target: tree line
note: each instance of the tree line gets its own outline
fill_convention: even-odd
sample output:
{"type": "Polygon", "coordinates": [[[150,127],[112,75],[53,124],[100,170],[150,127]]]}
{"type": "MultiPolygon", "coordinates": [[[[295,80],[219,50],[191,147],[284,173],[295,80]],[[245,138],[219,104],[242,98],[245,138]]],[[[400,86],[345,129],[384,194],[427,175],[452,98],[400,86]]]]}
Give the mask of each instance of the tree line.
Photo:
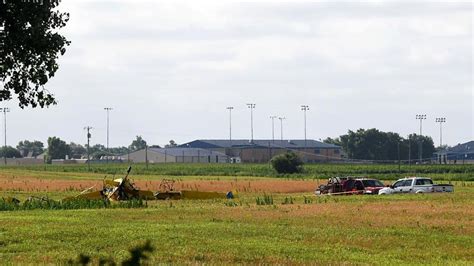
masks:
{"type": "Polygon", "coordinates": [[[328,138],[324,140],[324,142],[341,146],[343,150],[349,159],[372,160],[417,160],[419,157],[420,146],[422,151],[422,158],[426,159],[431,158],[436,150],[432,138],[428,136],[422,136],[415,134],[410,134],[406,139],[397,133],[391,132],[384,132],[374,128],[371,129],[359,129],[356,131],[349,130],[347,134],[342,135],[336,138],[328,138]]]}
{"type": "MultiPolygon", "coordinates": [[[[47,139],[47,147],[44,146],[43,142],[35,140],[33,141],[26,140],[20,141],[16,147],[8,146],[0,148],[0,157],[13,158],[36,157],[43,154],[46,161],[50,161],[53,159],[64,159],[67,157],[73,159],[87,158],[88,153],[87,148],[87,144],[83,145],[73,142],[67,143],[58,137],[54,136],[47,139]]],[[[89,148],[89,153],[90,159],[99,159],[105,156],[116,156],[143,149],[146,147],[153,148],[160,148],[160,145],[154,145],[148,146],[146,141],[140,136],[137,136],[128,147],[123,146],[106,148],[104,145],[100,144],[91,145],[89,148]]],[[[178,145],[172,140],[164,147],[175,147],[178,145]]]]}

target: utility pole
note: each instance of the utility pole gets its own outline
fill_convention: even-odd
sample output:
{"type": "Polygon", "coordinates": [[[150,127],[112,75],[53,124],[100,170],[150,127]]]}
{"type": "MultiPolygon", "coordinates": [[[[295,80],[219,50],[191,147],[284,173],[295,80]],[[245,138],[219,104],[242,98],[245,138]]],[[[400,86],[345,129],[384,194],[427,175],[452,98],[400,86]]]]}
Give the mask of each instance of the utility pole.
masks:
{"type": "Polygon", "coordinates": [[[11,111],[10,110],[9,108],[0,108],[0,112],[3,112],[4,114],[4,164],[7,165],[7,134],[6,113],[11,111]]]}
{"type": "Polygon", "coordinates": [[[90,141],[91,135],[90,131],[92,128],[93,127],[88,126],[83,129],[87,130],[87,157],[88,167],[88,171],[90,171],[90,141]]]}
{"type": "Polygon", "coordinates": [[[301,105],[301,109],[304,113],[304,149],[305,153],[304,157],[306,160],[306,154],[307,142],[306,125],[306,113],[309,109],[309,106],[307,105],[301,105]]]}
{"type": "Polygon", "coordinates": [[[438,118],[437,117],[435,121],[440,124],[440,149],[442,146],[442,123],[445,123],[446,122],[446,118],[442,117],[438,118]]]}
{"type": "Polygon", "coordinates": [[[109,152],[109,112],[114,109],[110,107],[105,107],[104,110],[106,110],[107,116],[107,141],[106,145],[107,153],[106,159],[108,164],[109,152]]]}
{"type": "Polygon", "coordinates": [[[283,120],[287,119],[284,117],[280,117],[278,118],[280,121],[280,130],[281,142],[282,142],[281,144],[283,145],[283,120]]]}
{"type": "Polygon", "coordinates": [[[270,118],[272,121],[272,142],[273,144],[275,140],[274,129],[274,119],[278,117],[276,116],[270,116],[270,118]]]}
{"type": "Polygon", "coordinates": [[[248,103],[246,104],[250,110],[251,118],[251,141],[249,142],[253,143],[253,115],[253,109],[255,109],[256,105],[257,104],[252,103],[248,103]]]}
{"type": "Polygon", "coordinates": [[[422,121],[426,119],[426,114],[422,114],[420,115],[416,115],[416,119],[419,120],[420,120],[420,133],[419,150],[419,163],[421,164],[423,159],[422,156],[422,148],[423,143],[422,136],[422,121]]]}
{"type": "Polygon", "coordinates": [[[232,109],[233,111],[234,107],[230,106],[225,108],[229,110],[229,140],[231,145],[229,146],[232,146],[232,109]]]}

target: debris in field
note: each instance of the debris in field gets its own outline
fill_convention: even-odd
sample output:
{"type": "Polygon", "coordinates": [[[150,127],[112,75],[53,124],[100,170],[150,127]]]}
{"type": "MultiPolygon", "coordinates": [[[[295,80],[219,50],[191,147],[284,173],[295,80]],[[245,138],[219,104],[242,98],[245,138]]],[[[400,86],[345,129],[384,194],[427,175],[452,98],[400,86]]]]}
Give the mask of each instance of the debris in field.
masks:
{"type": "MultiPolygon", "coordinates": [[[[195,190],[185,191],[175,191],[174,186],[175,180],[163,179],[159,187],[159,191],[154,193],[154,192],[147,190],[138,190],[128,177],[132,167],[128,167],[126,177],[112,180],[104,180],[103,189],[98,191],[92,191],[93,187],[88,188],[75,197],[68,197],[63,200],[82,199],[107,199],[113,201],[119,201],[135,199],[145,200],[190,199],[203,199],[226,198],[226,193],[214,192],[203,192],[195,190]]],[[[231,192],[231,193],[233,199],[235,192],[231,192]]]]}
{"type": "Polygon", "coordinates": [[[3,201],[7,203],[18,205],[20,202],[21,201],[16,198],[12,197],[5,197],[7,198],[2,198],[3,201]]]}

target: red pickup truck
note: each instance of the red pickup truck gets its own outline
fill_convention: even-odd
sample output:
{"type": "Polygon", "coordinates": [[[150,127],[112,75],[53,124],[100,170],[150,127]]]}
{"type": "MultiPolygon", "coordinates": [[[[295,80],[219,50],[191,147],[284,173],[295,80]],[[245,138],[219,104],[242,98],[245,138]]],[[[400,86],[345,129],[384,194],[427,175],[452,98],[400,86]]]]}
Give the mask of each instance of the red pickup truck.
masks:
{"type": "Polygon", "coordinates": [[[317,195],[326,194],[338,195],[351,194],[372,194],[377,195],[380,190],[385,187],[383,183],[376,179],[372,179],[364,177],[333,177],[329,179],[327,185],[321,185],[317,188],[315,192],[317,195]]]}

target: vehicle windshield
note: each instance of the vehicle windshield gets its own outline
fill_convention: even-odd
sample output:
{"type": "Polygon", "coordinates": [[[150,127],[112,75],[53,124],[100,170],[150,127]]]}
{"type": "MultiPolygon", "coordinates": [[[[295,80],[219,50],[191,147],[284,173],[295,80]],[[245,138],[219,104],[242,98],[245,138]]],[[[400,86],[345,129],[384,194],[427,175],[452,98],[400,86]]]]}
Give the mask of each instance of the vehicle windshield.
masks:
{"type": "Polygon", "coordinates": [[[383,187],[384,185],[381,181],[377,180],[362,180],[363,183],[365,187],[383,187]]]}

